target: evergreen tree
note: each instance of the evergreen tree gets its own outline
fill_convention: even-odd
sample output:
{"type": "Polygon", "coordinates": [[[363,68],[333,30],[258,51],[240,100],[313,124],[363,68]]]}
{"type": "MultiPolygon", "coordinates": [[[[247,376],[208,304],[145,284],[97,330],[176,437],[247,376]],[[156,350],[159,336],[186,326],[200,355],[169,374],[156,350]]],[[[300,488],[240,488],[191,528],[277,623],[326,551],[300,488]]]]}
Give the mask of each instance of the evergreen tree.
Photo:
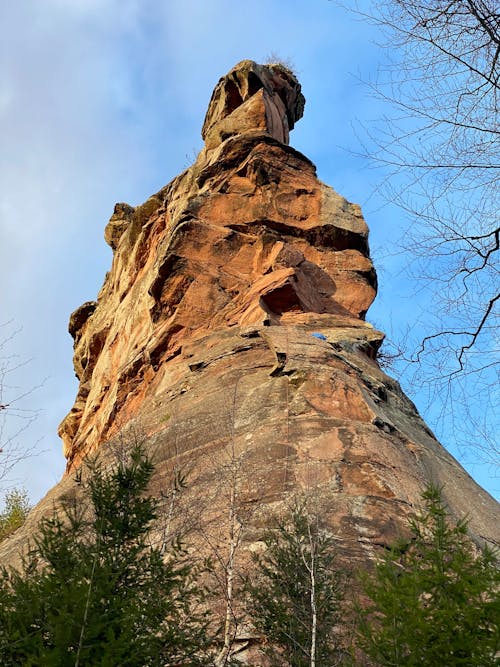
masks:
{"type": "Polygon", "coordinates": [[[23,489],[15,489],[5,494],[5,505],[4,509],[0,514],[0,541],[4,540],[19,528],[24,523],[31,508],[27,492],[23,489]]]}
{"type": "Polygon", "coordinates": [[[456,525],[451,524],[439,489],[430,485],[423,495],[424,509],[410,521],[411,540],[394,548],[375,569],[373,576],[364,578],[363,587],[370,603],[359,611],[358,639],[360,648],[380,666],[459,667],[489,667],[500,664],[500,629],[499,569],[493,553],[486,549],[477,555],[467,535],[467,521],[459,521],[456,525]]]}
{"type": "Polygon", "coordinates": [[[317,517],[308,512],[306,504],[297,502],[286,519],[277,521],[275,529],[263,536],[267,551],[255,558],[257,570],[252,581],[247,586],[249,597],[249,611],[256,629],[262,633],[266,640],[265,651],[273,660],[272,665],[289,665],[293,667],[332,667],[342,663],[344,653],[341,647],[340,623],[343,619],[342,607],[345,578],[343,573],[337,569],[334,541],[321,526],[317,517]]]}
{"type": "Polygon", "coordinates": [[[159,550],[148,543],[148,534],[156,517],[156,502],[145,494],[153,472],[153,465],[138,446],[134,446],[129,456],[108,473],[101,465],[93,465],[88,484],[91,511],[84,511],[76,501],[66,503],[63,514],[42,521],[35,545],[20,572],[3,570],[0,582],[0,664],[4,667],[25,666],[64,667],[68,666],[133,667],[176,665],[206,665],[207,616],[198,609],[201,594],[194,584],[192,569],[179,558],[179,546],[165,562],[159,550]]]}

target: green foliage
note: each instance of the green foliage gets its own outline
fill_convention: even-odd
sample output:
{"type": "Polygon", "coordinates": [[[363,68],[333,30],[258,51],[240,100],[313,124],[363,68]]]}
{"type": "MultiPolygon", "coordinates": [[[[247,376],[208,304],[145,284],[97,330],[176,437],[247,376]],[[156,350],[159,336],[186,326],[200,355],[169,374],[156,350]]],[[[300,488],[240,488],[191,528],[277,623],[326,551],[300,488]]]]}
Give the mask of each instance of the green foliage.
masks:
{"type": "Polygon", "coordinates": [[[27,492],[23,489],[15,489],[5,494],[5,505],[4,509],[0,514],[0,541],[5,539],[23,525],[31,508],[27,492]]]}
{"type": "Polygon", "coordinates": [[[66,504],[64,512],[42,522],[32,550],[21,572],[3,570],[0,581],[0,663],[3,667],[26,666],[65,666],[138,667],[180,664],[188,666],[206,664],[207,616],[198,609],[203,597],[193,582],[193,569],[183,561],[177,547],[165,561],[158,549],[148,543],[148,534],[156,517],[156,502],[145,494],[154,468],[137,445],[128,458],[122,458],[112,471],[94,463],[88,483],[90,507],[86,510],[75,500],[66,504]]]}
{"type": "Polygon", "coordinates": [[[254,625],[264,636],[267,642],[267,652],[273,660],[272,665],[288,665],[292,667],[321,666],[342,664],[343,651],[340,646],[339,624],[342,620],[342,607],[345,579],[344,574],[337,568],[334,541],[320,525],[317,518],[308,512],[304,503],[294,505],[288,517],[277,521],[275,529],[265,535],[266,552],[255,558],[257,569],[254,580],[246,585],[249,596],[249,610],[254,625]]]}
{"type": "Polygon", "coordinates": [[[500,648],[500,600],[499,595],[500,575],[494,554],[486,549],[477,557],[467,534],[467,522],[461,521],[455,525],[450,524],[440,490],[431,486],[423,493],[424,509],[410,521],[412,540],[395,548],[376,567],[374,576],[363,578],[364,591],[370,600],[369,605],[359,609],[358,639],[360,648],[380,666],[405,666],[488,667],[500,664],[497,654],[500,648]]]}

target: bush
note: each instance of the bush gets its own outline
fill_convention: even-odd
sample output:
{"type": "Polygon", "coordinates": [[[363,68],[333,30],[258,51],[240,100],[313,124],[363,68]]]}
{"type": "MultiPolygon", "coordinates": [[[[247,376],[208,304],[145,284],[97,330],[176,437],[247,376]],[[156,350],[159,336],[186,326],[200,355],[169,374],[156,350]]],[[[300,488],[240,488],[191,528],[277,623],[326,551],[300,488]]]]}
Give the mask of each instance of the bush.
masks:
{"type": "Polygon", "coordinates": [[[343,617],[343,607],[345,575],[337,566],[334,540],[322,526],[317,516],[309,511],[306,504],[298,502],[284,519],[276,521],[275,528],[264,536],[266,551],[255,559],[258,568],[253,580],[246,585],[249,596],[249,609],[253,623],[266,639],[265,651],[273,660],[272,665],[287,665],[291,667],[330,666],[343,664],[344,654],[341,644],[342,635],[339,631],[343,617]]]}

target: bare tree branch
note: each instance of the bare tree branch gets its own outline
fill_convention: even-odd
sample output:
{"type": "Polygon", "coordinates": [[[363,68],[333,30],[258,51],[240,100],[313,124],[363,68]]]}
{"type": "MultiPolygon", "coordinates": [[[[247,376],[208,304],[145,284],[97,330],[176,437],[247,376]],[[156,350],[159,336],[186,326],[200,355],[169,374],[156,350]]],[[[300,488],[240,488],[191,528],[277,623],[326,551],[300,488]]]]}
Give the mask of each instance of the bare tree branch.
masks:
{"type": "MultiPolygon", "coordinates": [[[[358,0],[353,11],[380,28],[384,62],[375,79],[366,83],[372,96],[383,103],[388,112],[365,128],[365,136],[360,153],[373,166],[382,168],[385,176],[379,189],[388,201],[399,206],[409,222],[402,235],[403,252],[409,257],[411,276],[420,283],[427,310],[413,324],[413,354],[405,355],[406,375],[419,387],[435,385],[428,395],[434,406],[441,401],[443,414],[451,414],[461,404],[454,401],[454,383],[460,395],[469,388],[469,399],[479,412],[491,404],[487,394],[495,395],[499,382],[500,361],[498,336],[500,293],[500,219],[500,120],[500,14],[497,0],[358,0]]],[[[494,409],[489,416],[495,420],[494,409]]]]}
{"type": "Polygon", "coordinates": [[[19,331],[11,328],[11,323],[4,323],[0,328],[6,332],[0,343],[0,483],[8,482],[8,476],[20,462],[36,454],[39,445],[38,441],[27,445],[22,439],[24,435],[38,416],[38,411],[26,406],[26,401],[41,385],[32,387],[28,390],[24,390],[15,384],[14,378],[17,372],[28,363],[19,359],[17,355],[9,353],[8,347],[19,331]]]}

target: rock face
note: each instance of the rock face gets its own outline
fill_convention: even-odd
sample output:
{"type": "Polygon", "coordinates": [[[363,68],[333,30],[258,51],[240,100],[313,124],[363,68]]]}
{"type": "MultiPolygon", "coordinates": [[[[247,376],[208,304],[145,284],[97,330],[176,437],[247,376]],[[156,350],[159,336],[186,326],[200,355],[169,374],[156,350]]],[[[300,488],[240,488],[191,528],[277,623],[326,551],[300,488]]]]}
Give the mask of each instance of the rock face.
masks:
{"type": "MultiPolygon", "coordinates": [[[[365,346],[373,359],[382,337],[361,320],[375,296],[376,276],[368,253],[367,228],[358,205],[351,204],[317,179],[313,163],[287,145],[289,130],[302,115],[304,100],[295,76],[281,66],[261,66],[245,60],[219,81],[212,96],[202,131],[207,144],[194,165],[137,209],[118,203],[104,235],[114,252],[113,264],[96,302],[85,303],[71,317],[69,330],[75,340],[74,368],[81,384],[74,407],[59,428],[70,469],[146,407],[149,415],[152,399],[162,392],[180,362],[186,369],[187,349],[202,350],[206,340],[250,327],[305,326],[304,339],[310,338],[306,327],[337,328],[339,321],[355,336],[370,342],[365,346]]],[[[273,341],[266,329],[257,339],[273,341]]],[[[275,355],[274,343],[268,342],[270,354],[275,355]]]]}
{"type": "MultiPolygon", "coordinates": [[[[303,113],[304,99],[295,76],[281,65],[262,66],[244,60],[219,81],[214,91],[203,127],[205,146],[193,165],[140,207],[117,204],[104,236],[114,252],[113,263],[96,301],[84,303],[71,317],[69,328],[75,342],[74,367],[81,384],[74,406],[59,428],[70,473],[92,452],[105,451],[110,441],[134,426],[140,430],[157,465],[156,484],[161,491],[177,470],[189,471],[189,487],[182,505],[182,517],[201,517],[199,544],[223,545],[229,499],[237,508],[242,563],[257,546],[267,515],[297,492],[314,497],[326,521],[338,537],[342,558],[352,564],[365,562],[399,535],[427,482],[443,485],[443,494],[454,517],[469,516],[473,538],[499,545],[498,506],[438,443],[398,384],[380,369],[375,357],[384,336],[363,319],[376,294],[376,276],[368,251],[368,229],[359,209],[317,179],[314,164],[288,145],[289,132],[303,113]]],[[[69,474],[36,510],[35,519],[72,486],[69,474]]],[[[34,518],[2,549],[7,558],[30,531],[34,518]]]]}

